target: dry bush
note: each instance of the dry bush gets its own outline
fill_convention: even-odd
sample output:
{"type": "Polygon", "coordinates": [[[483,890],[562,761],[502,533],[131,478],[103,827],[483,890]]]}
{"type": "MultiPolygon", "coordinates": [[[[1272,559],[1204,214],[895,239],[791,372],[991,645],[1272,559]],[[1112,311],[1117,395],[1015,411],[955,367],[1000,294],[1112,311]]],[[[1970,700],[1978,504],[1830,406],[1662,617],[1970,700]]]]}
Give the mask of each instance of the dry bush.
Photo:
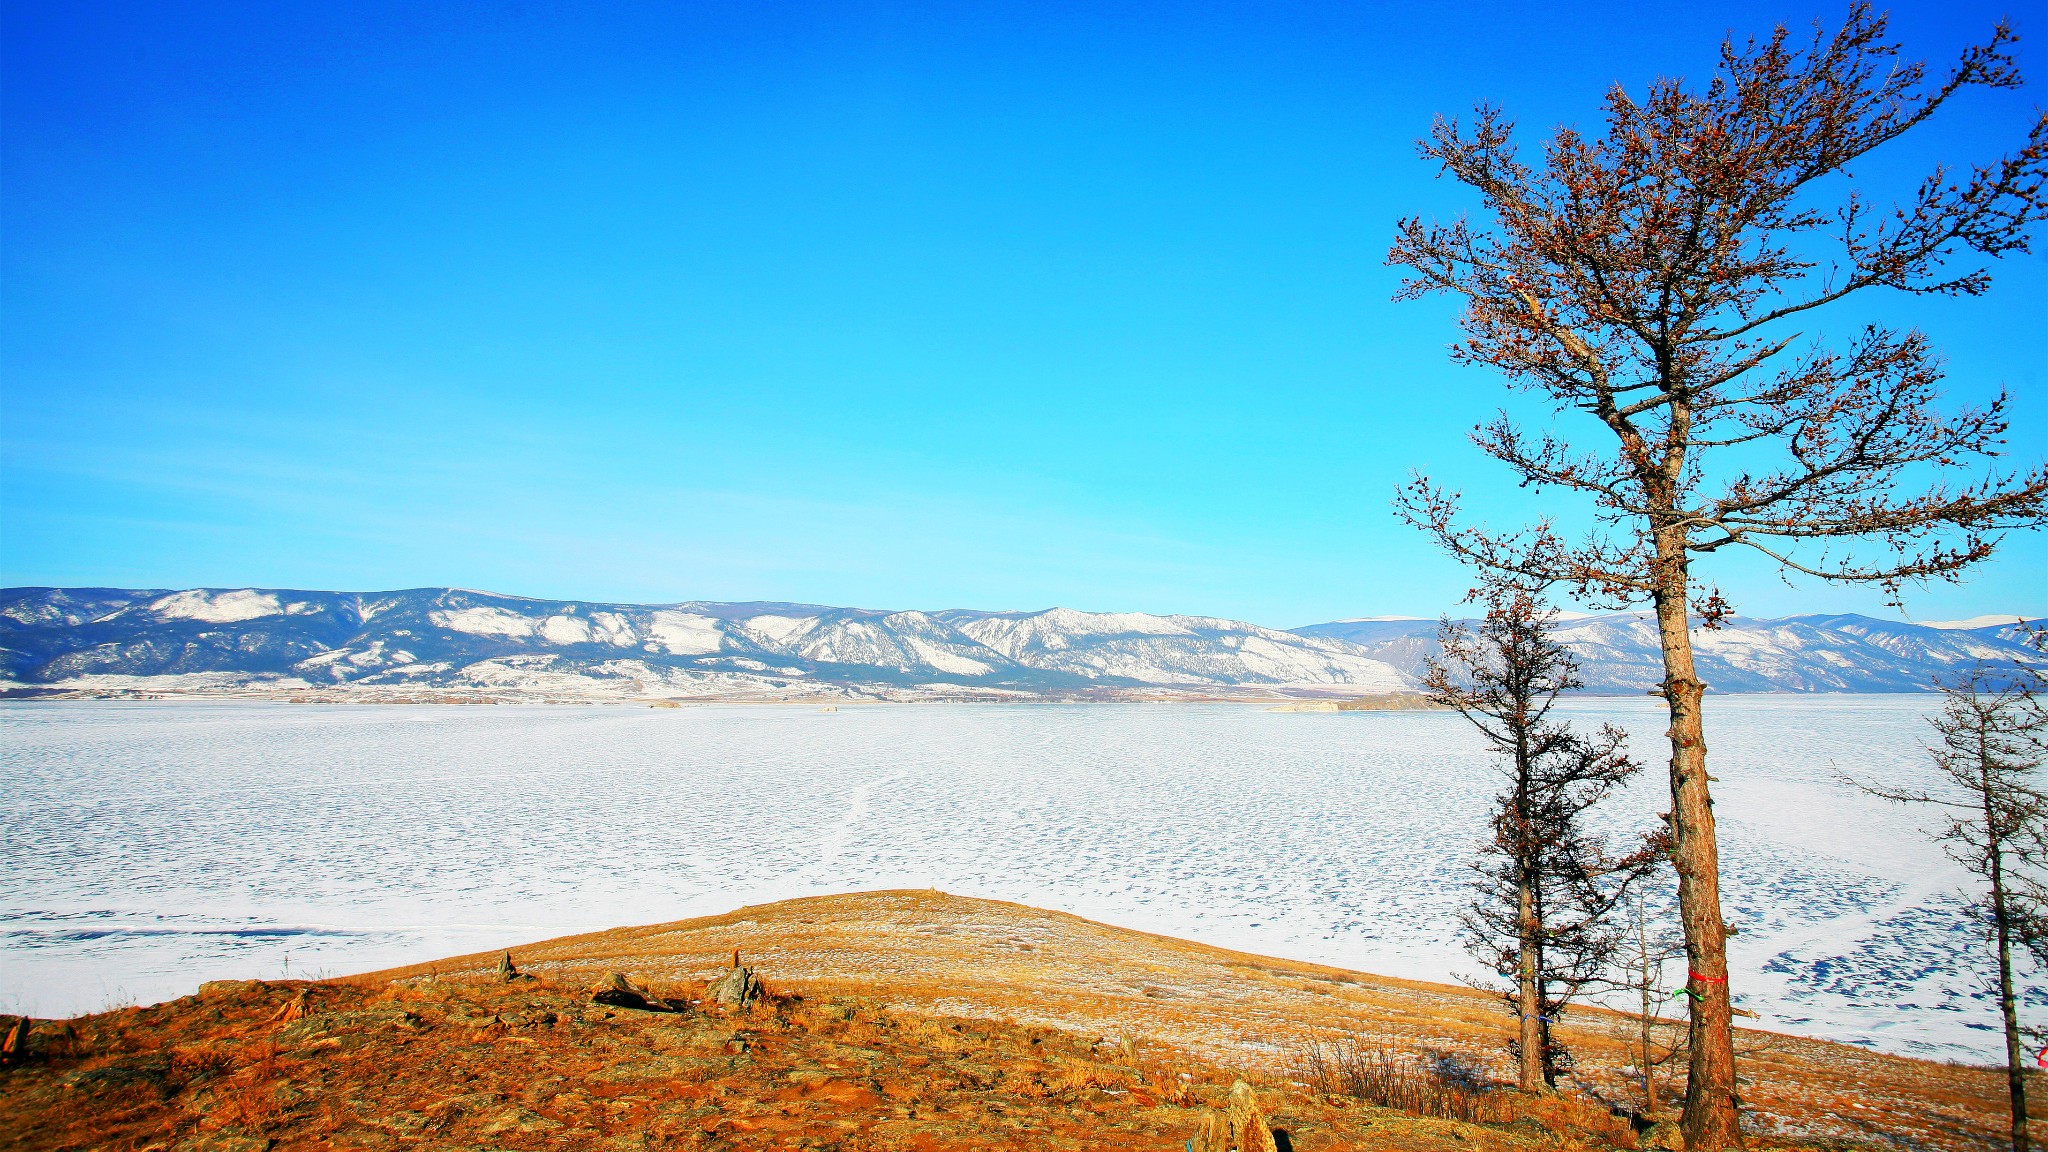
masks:
{"type": "Polygon", "coordinates": [[[1166,1063],[1156,1063],[1147,1066],[1143,1071],[1143,1082],[1147,1090],[1160,1101],[1177,1107],[1189,1105],[1193,1081],[1191,1076],[1178,1072],[1173,1065],[1166,1063]]]}
{"type": "Polygon", "coordinates": [[[209,1119],[222,1124],[237,1124],[258,1130],[283,1118],[284,1108],[277,1096],[275,1082],[265,1077],[224,1087],[209,1119]]]}
{"type": "Polygon", "coordinates": [[[1534,1120],[1553,1131],[1591,1133],[1618,1147],[1627,1147],[1633,1142],[1635,1128],[1625,1114],[1618,1115],[1609,1107],[1582,1098],[1565,1095],[1519,1097],[1518,1105],[1523,1117],[1534,1120]]]}
{"type": "Polygon", "coordinates": [[[1326,1039],[1309,1038],[1298,1043],[1292,1053],[1292,1073],[1317,1094],[1349,1096],[1371,1104],[1420,1116],[1478,1122],[1509,1123],[1526,1115],[1520,1097],[1485,1083],[1477,1075],[1442,1058],[1430,1059],[1368,1045],[1357,1036],[1343,1035],[1326,1039]]]}
{"type": "Polygon", "coordinates": [[[1119,1033],[1112,1058],[1114,1061],[1133,1068],[1140,1066],[1142,1059],[1141,1055],[1153,1041],[1143,1033],[1126,1030],[1119,1033]]]}
{"type": "Polygon", "coordinates": [[[224,1073],[235,1065],[240,1045],[230,1040],[215,1039],[195,1044],[172,1047],[171,1051],[172,1069],[184,1077],[197,1079],[224,1073]]]}
{"type": "Polygon", "coordinates": [[[1486,1123],[1508,1123],[1531,1119],[1549,1130],[1590,1134],[1622,1148],[1633,1142],[1631,1124],[1604,1105],[1569,1095],[1526,1095],[1446,1056],[1395,1052],[1351,1034],[1304,1041],[1293,1047],[1292,1074],[1315,1094],[1345,1096],[1423,1117],[1486,1123]]]}
{"type": "Polygon", "coordinates": [[[1097,1088],[1127,1088],[1138,1079],[1137,1073],[1131,1069],[1087,1061],[1069,1061],[1062,1064],[1058,1082],[1060,1087],[1066,1090],[1075,1091],[1097,1088]]]}
{"type": "Polygon", "coordinates": [[[933,1018],[919,1017],[911,1020],[905,1030],[906,1036],[923,1047],[944,1050],[953,1038],[953,1031],[944,1023],[933,1018]]]}

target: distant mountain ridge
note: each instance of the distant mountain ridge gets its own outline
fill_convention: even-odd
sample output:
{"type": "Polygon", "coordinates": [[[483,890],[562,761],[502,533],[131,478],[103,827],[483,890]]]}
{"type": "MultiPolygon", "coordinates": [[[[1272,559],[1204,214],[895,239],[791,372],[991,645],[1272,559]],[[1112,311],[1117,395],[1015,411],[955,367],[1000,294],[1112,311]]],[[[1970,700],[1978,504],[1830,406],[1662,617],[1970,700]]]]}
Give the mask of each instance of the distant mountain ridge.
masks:
{"type": "MultiPolygon", "coordinates": [[[[1285,631],[1220,618],[1050,609],[1036,612],[892,611],[774,602],[692,602],[646,605],[536,599],[454,588],[352,593],[255,588],[166,590],[15,588],[0,590],[0,688],[15,694],[301,694],[371,699],[446,698],[451,694],[544,699],[1100,699],[1166,697],[1356,695],[1412,690],[1434,645],[1434,621],[1386,618],[1334,622],[1285,631]]],[[[2028,658],[2010,626],[1934,627],[1839,615],[1731,621],[1721,629],[1694,633],[1702,674],[1714,690],[1729,692],[1912,692],[1976,660],[2028,658]]],[[[1638,693],[1662,678],[1654,629],[1640,615],[1617,614],[1561,620],[1558,634],[1581,658],[1588,691],[1638,693]]]]}
{"type": "Polygon", "coordinates": [[[1349,643],[1205,617],[1089,613],[1060,608],[1040,612],[888,611],[771,602],[638,605],[532,599],[444,587],[362,594],[253,588],[165,590],[19,588],[0,590],[0,674],[15,688],[109,693],[346,691],[366,698],[460,692],[548,698],[1083,698],[1164,692],[1202,696],[1222,689],[1347,694],[1401,690],[1407,679],[1349,643]]]}
{"type": "MultiPolygon", "coordinates": [[[[1692,636],[1699,676],[1715,691],[1738,693],[1775,692],[1905,692],[1929,690],[1937,677],[1960,672],[1978,661],[2016,660],[2039,665],[2043,655],[2021,642],[2014,615],[1978,627],[1959,627],[1976,621],[1915,624],[1850,614],[1796,616],[1773,620],[1733,617],[1716,629],[1695,628],[1692,636]]],[[[1662,680],[1661,652],[1653,621],[1639,613],[1565,616],[1555,624],[1555,634],[1579,659],[1586,692],[1637,693],[1662,680]]],[[[1420,677],[1425,659],[1436,651],[1436,621],[1379,619],[1333,622],[1296,629],[1297,634],[1345,640],[1412,677],[1420,677]]]]}

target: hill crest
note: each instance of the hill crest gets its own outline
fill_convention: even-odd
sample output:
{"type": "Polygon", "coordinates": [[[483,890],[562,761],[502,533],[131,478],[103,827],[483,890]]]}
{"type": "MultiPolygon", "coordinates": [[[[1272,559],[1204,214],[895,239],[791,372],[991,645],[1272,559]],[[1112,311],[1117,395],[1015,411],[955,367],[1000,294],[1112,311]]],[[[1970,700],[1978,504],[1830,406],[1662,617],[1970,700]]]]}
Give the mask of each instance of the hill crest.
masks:
{"type": "MultiPolygon", "coordinates": [[[[324,982],[207,984],[197,996],[36,1029],[45,1061],[13,1072],[0,1117],[27,1147],[59,1147],[78,1124],[98,1135],[134,1128],[193,1147],[439,1146],[782,1147],[839,1146],[902,1150],[1178,1148],[1238,1076],[1259,1084],[1262,1104],[1302,1150],[1510,1151],[1630,1147],[1629,1126],[1612,1118],[1634,1102],[1613,1015],[1574,1010],[1560,1028],[1579,1059],[1561,1103],[1511,1106],[1525,1118],[1504,1126],[1426,1120],[1303,1089],[1294,1057],[1304,1039],[1348,1036],[1485,1086],[1504,1065],[1510,1021],[1496,1001],[1467,988],[1401,980],[1226,950],[1029,907],[913,889],[801,898],[708,917],[540,941],[509,952],[528,980],[504,980],[495,951],[324,982]],[[712,1006],[706,982],[726,969],[736,951],[778,997],[740,1013],[712,1006]],[[705,1002],[672,1014],[610,1009],[590,998],[613,971],[675,1003],[705,1002]]],[[[1765,1148],[1857,1139],[1961,1151],[1996,1145],[1999,1075],[1770,1033],[1745,1033],[1745,1099],[1765,1148]]]]}

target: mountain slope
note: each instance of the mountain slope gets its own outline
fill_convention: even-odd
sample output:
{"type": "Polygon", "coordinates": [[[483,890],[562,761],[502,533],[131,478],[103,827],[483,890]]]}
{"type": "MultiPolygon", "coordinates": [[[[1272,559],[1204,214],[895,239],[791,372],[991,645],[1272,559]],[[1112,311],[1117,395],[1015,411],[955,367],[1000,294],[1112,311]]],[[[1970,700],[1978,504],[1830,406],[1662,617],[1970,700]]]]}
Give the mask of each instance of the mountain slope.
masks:
{"type": "Polygon", "coordinates": [[[345,689],[365,695],[452,691],[583,697],[989,696],[1054,697],[1166,689],[1194,692],[1234,689],[1349,693],[1398,690],[1407,684],[1398,672],[1347,643],[1210,618],[1085,613],[1061,608],[1035,613],[881,611],[781,603],[686,603],[657,606],[543,600],[448,588],[358,594],[270,589],[125,590],[20,588],[0,591],[0,673],[16,685],[96,692],[345,689]]]}
{"type": "MultiPolygon", "coordinates": [[[[2041,662],[2041,654],[2021,643],[2011,617],[1975,628],[1937,627],[1846,614],[1796,616],[1772,621],[1735,617],[1716,630],[1695,629],[1693,639],[1700,675],[1715,692],[1899,692],[1928,690],[1938,677],[1955,675],[1980,660],[2041,662]]],[[[1639,693],[1663,679],[1662,664],[1654,623],[1641,613],[1617,613],[1559,620],[1555,633],[1579,658],[1587,691],[1639,693]]],[[[1295,630],[1298,635],[1343,640],[1412,677],[1420,677],[1424,660],[1437,650],[1434,620],[1361,620],[1324,623],[1295,630]]]]}

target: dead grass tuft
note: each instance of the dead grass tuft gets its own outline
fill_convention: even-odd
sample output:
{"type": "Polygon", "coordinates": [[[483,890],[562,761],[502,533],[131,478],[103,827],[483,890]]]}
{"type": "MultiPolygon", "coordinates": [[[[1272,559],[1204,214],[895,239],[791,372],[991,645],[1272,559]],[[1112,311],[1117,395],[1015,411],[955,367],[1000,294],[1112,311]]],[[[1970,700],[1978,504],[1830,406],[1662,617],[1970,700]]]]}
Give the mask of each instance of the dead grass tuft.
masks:
{"type": "Polygon", "coordinates": [[[1301,1040],[1292,1053],[1292,1072],[1317,1095],[1342,1096],[1417,1116],[1475,1122],[1510,1123],[1526,1116],[1521,1096],[1491,1082],[1482,1073],[1443,1054],[1426,1055],[1391,1051],[1352,1034],[1301,1040]]]}

